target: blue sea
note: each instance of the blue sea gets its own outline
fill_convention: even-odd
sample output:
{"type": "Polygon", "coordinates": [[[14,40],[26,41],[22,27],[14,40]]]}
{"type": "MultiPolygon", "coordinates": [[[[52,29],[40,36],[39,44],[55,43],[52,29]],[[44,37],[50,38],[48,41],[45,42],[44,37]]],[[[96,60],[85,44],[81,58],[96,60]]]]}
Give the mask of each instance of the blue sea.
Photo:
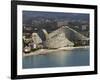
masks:
{"type": "Polygon", "coordinates": [[[85,66],[89,65],[90,55],[89,48],[83,48],[85,49],[79,48],[77,49],[76,49],[65,51],[54,52],[43,55],[37,55],[27,56],[23,56],[23,62],[22,60],[23,64],[22,62],[23,68],[23,69],[36,68],[43,68],[58,67],[64,67],[79,66],[85,66]]]}

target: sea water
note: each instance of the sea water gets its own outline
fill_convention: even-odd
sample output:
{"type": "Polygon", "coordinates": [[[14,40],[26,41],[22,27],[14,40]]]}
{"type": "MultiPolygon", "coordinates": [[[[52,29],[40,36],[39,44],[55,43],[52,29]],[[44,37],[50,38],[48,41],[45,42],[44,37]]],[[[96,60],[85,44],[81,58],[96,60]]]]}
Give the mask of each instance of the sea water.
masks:
{"type": "Polygon", "coordinates": [[[23,62],[22,60],[23,63],[22,64],[24,69],[33,68],[41,68],[56,67],[63,67],[78,66],[85,66],[89,65],[89,59],[90,61],[89,57],[90,55],[89,48],[84,48],[84,49],[79,48],[77,49],[70,50],[64,51],[66,50],[62,51],[63,50],[56,52],[49,53],[42,55],[44,54],[39,55],[25,56],[23,56],[23,62]]]}

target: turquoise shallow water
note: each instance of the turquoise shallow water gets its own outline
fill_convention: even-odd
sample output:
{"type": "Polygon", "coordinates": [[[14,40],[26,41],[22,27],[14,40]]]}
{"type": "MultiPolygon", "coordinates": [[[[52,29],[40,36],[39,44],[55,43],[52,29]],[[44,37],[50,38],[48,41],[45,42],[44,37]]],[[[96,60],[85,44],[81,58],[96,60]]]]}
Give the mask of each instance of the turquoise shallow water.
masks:
{"type": "Polygon", "coordinates": [[[78,66],[84,66],[89,65],[89,48],[81,49],[82,48],[78,49],[74,49],[69,51],[62,51],[51,53],[49,53],[45,55],[40,55],[26,56],[23,57],[23,63],[22,64],[24,69],[29,68],[40,68],[55,67],[63,67],[78,66]]]}

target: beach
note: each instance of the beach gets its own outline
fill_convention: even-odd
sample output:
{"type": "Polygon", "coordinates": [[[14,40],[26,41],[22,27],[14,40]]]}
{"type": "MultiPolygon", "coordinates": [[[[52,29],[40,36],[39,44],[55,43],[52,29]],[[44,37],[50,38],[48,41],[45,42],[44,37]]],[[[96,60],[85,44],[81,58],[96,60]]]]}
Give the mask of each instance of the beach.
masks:
{"type": "Polygon", "coordinates": [[[56,49],[39,49],[35,51],[33,51],[29,53],[24,53],[23,51],[23,56],[27,56],[36,55],[45,55],[49,53],[57,52],[61,51],[65,51],[77,49],[82,49],[89,48],[89,46],[79,46],[77,47],[64,47],[56,49]]]}

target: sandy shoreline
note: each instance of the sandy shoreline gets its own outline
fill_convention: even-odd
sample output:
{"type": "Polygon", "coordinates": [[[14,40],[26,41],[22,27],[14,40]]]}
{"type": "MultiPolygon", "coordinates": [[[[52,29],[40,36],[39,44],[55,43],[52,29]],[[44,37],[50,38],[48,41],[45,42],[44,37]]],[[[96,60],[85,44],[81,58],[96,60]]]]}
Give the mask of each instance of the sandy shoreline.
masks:
{"type": "Polygon", "coordinates": [[[66,51],[76,49],[80,48],[81,49],[89,48],[89,46],[80,46],[78,47],[66,47],[55,49],[40,49],[33,52],[27,53],[23,53],[23,56],[27,56],[36,55],[45,55],[51,52],[64,51],[66,51]]]}

